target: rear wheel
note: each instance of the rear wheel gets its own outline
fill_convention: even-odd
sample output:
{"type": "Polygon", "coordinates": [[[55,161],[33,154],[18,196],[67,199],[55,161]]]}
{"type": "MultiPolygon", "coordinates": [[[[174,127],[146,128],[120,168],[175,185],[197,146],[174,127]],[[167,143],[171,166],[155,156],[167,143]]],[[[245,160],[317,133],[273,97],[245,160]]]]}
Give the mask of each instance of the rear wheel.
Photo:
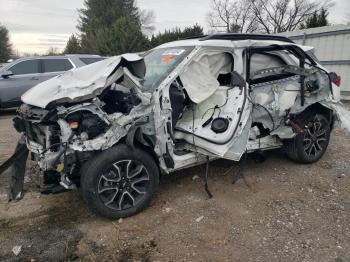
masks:
{"type": "Polygon", "coordinates": [[[330,138],[330,124],[326,117],[317,113],[316,115],[310,116],[304,121],[305,125],[304,126],[305,132],[299,134],[292,140],[286,142],[286,147],[287,155],[293,160],[302,163],[313,163],[318,161],[322,157],[326,150],[328,146],[330,138]]]}
{"type": "Polygon", "coordinates": [[[159,173],[158,168],[153,158],[147,153],[139,149],[132,149],[124,144],[122,144],[103,152],[90,162],[81,177],[81,187],[83,198],[91,210],[99,215],[110,218],[118,218],[131,216],[145,209],[149,204],[156,191],[159,181],[159,173]]]}

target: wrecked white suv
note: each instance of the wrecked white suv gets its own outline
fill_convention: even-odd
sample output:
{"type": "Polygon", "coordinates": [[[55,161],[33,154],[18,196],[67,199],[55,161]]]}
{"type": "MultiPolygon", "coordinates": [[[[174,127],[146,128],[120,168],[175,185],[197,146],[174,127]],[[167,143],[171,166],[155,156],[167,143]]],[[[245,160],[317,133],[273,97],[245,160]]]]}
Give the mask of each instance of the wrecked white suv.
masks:
{"type": "Polygon", "coordinates": [[[202,164],[220,158],[237,161],[247,152],[284,148],[291,159],[303,163],[312,163],[320,159],[326,150],[330,139],[330,133],[336,120],[335,105],[339,99],[338,77],[321,66],[314,57],[312,48],[298,45],[284,37],[242,34],[220,34],[168,43],[158,47],[142,55],[130,54],[115,57],[65,73],[34,87],[22,96],[23,103],[14,122],[15,128],[24,135],[11,161],[7,163],[13,165],[9,199],[20,199],[23,194],[23,181],[28,151],[36,164],[33,168],[43,174],[42,192],[53,193],[80,187],[85,202],[97,214],[112,218],[126,217],[138,213],[146,207],[154,195],[158,186],[160,174],[202,164]]]}

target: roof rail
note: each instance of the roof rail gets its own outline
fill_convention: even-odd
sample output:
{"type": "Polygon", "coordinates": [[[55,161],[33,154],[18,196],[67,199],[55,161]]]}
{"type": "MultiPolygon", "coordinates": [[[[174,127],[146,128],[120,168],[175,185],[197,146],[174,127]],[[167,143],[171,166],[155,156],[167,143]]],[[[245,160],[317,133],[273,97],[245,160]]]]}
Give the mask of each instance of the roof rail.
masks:
{"type": "Polygon", "coordinates": [[[201,39],[209,36],[207,35],[196,35],[198,36],[194,36],[186,37],[182,39],[179,40],[184,40],[197,39],[201,39]]]}
{"type": "Polygon", "coordinates": [[[294,43],[293,41],[286,37],[282,36],[271,35],[261,34],[249,34],[229,33],[224,33],[222,34],[214,34],[202,37],[199,41],[214,40],[229,40],[233,41],[248,40],[269,40],[280,41],[290,43],[294,43]]]}

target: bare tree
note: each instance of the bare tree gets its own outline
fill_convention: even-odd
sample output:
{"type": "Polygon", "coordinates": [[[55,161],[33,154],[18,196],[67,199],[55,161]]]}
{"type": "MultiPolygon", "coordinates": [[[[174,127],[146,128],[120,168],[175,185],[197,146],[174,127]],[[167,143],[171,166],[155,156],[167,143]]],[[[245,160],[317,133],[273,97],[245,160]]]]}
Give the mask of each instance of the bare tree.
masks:
{"type": "Polygon", "coordinates": [[[143,9],[139,11],[139,17],[141,25],[142,30],[144,34],[151,35],[155,30],[155,25],[154,27],[155,19],[156,19],[155,12],[152,10],[147,10],[143,9]]]}
{"type": "Polygon", "coordinates": [[[213,30],[230,32],[231,30],[231,26],[233,18],[234,8],[234,4],[236,3],[229,0],[212,0],[212,5],[211,9],[212,9],[207,15],[207,21],[209,25],[213,30]]]}
{"type": "Polygon", "coordinates": [[[345,16],[345,20],[344,20],[347,25],[350,25],[350,13],[347,13],[346,18],[345,16]]]}
{"type": "Polygon", "coordinates": [[[252,3],[246,0],[212,0],[212,4],[211,11],[207,15],[207,22],[212,31],[220,31],[240,33],[246,32],[247,33],[256,31],[258,28],[257,20],[253,14],[252,3]]]}
{"type": "Polygon", "coordinates": [[[242,0],[235,2],[235,6],[233,14],[233,22],[231,25],[231,30],[232,32],[235,26],[238,30],[235,32],[239,32],[243,33],[244,32],[249,33],[254,32],[258,30],[258,22],[256,18],[253,13],[253,8],[252,4],[248,1],[242,0]]]}
{"type": "Polygon", "coordinates": [[[227,32],[263,32],[268,34],[295,30],[311,15],[322,8],[327,8],[331,5],[329,0],[324,0],[323,2],[315,0],[212,0],[212,5],[211,10],[207,15],[207,21],[210,27],[216,31],[223,31],[223,29],[227,32]]]}
{"type": "Polygon", "coordinates": [[[325,3],[321,3],[320,1],[298,0],[247,0],[251,3],[253,12],[261,27],[260,30],[268,34],[288,31],[292,31],[298,28],[309,17],[316,11],[320,9],[325,6],[325,3]]]}
{"type": "Polygon", "coordinates": [[[47,50],[46,55],[52,56],[59,55],[60,53],[58,49],[59,48],[53,47],[51,47],[47,50]]]}

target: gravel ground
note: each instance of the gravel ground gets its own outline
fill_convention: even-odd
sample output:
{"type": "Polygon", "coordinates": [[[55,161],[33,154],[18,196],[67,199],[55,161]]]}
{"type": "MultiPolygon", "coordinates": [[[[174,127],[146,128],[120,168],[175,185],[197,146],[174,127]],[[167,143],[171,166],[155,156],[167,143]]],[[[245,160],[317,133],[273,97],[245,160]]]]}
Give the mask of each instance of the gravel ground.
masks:
{"type": "MultiPolygon", "coordinates": [[[[280,261],[350,261],[350,136],[339,130],[334,130],[329,148],[325,155],[318,163],[311,165],[302,165],[291,162],[279,151],[266,152],[266,161],[258,163],[249,157],[242,168],[244,177],[232,185],[232,174],[238,165],[225,161],[214,162],[211,166],[209,185],[214,197],[209,200],[204,192],[202,180],[196,177],[203,175],[200,168],[192,168],[164,177],[161,183],[159,192],[149,208],[140,214],[133,217],[117,221],[112,221],[100,218],[90,213],[82,201],[78,191],[55,195],[41,196],[30,181],[26,183],[27,193],[22,201],[15,203],[7,203],[6,198],[8,179],[8,172],[0,177],[0,261],[69,261],[73,260],[92,261],[280,261]],[[16,245],[22,248],[17,257],[12,250],[16,245]]],[[[11,155],[18,137],[11,124],[12,112],[0,112],[0,164],[11,155]]]]}

